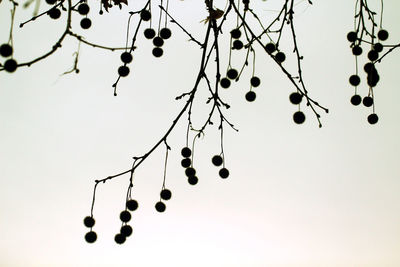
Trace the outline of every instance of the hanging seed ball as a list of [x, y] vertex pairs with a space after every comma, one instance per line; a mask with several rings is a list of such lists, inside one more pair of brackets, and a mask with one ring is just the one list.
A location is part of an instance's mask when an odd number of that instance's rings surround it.
[[123, 225], [120, 230], [120, 233], [126, 237], [128, 237], [132, 234], [133, 230], [131, 226], [129, 225]]
[[278, 52], [275, 56], [276, 61], [278, 61], [278, 63], [283, 63], [285, 61], [286, 57], [284, 53], [282, 52]]
[[250, 91], [246, 93], [245, 97], [248, 102], [253, 102], [256, 98], [256, 93], [254, 91]]
[[258, 77], [254, 76], [250, 79], [251, 86], [252, 85], [254, 87], [258, 87], [260, 84], [260, 79]]
[[276, 51], [276, 45], [274, 43], [270, 42], [271, 43], [267, 43], [265, 46], [265, 50], [269, 53], [271, 54], [272, 53]]
[[84, 218], [84, 225], [89, 228], [93, 227], [95, 223], [95, 221], [93, 217], [89, 216], [88, 216]]
[[381, 31], [380, 29], [378, 33], [377, 36], [378, 34], [378, 39], [382, 41], [384, 41], [388, 39], [389, 35], [387, 31], [383, 29], [381, 29]]
[[149, 10], [144, 9], [144, 10], [141, 11], [140, 15], [141, 19], [145, 21], [149, 21], [151, 18], [151, 14]]
[[181, 154], [182, 156], [186, 158], [189, 158], [190, 157], [192, 153], [190, 148], [188, 147], [184, 147], [183, 149], [182, 147]]
[[126, 236], [122, 235], [124, 234], [118, 233], [120, 234], [116, 234], [114, 239], [117, 244], [123, 244], [126, 240]]
[[78, 13], [81, 15], [87, 15], [89, 13], [90, 9], [88, 4], [84, 3], [83, 3], [79, 5], [78, 8]]
[[304, 123], [305, 119], [305, 116], [303, 112], [299, 111], [298, 111], [294, 113], [293, 118], [293, 119], [296, 124], [300, 124]]
[[85, 238], [86, 242], [90, 243], [94, 243], [97, 239], [97, 234], [95, 233], [97, 232], [91, 231], [85, 234]]
[[232, 38], [235, 39], [239, 39], [241, 36], [241, 31], [238, 29], [233, 29], [230, 33]]
[[365, 64], [363, 69], [364, 69], [365, 72], [368, 73], [374, 70], [375, 70], [375, 68], [374, 63], [370, 62], [369, 62]]
[[229, 175], [229, 170], [225, 168], [221, 168], [219, 172], [219, 176], [224, 179], [226, 179]]
[[49, 10], [47, 14], [51, 17], [49, 18], [56, 19], [60, 18], [61, 15], [61, 11], [57, 8], [53, 8]]
[[120, 57], [122, 62], [127, 64], [130, 63], [131, 63], [133, 58], [131, 53], [127, 52], [123, 52]]
[[156, 47], [161, 47], [164, 43], [163, 37], [162, 39], [160, 36], [156, 36], [155, 38], [154, 36], [153, 43]]
[[347, 40], [350, 42], [355, 42], [357, 39], [357, 33], [353, 31], [352, 31], [348, 33], [347, 36]]
[[229, 88], [231, 84], [230, 80], [227, 78], [225, 77], [221, 79], [220, 82], [221, 87], [225, 89]]
[[171, 30], [168, 28], [162, 28], [160, 31], [160, 36], [162, 39], [166, 39], [165, 40], [170, 38], [171, 36]]
[[375, 43], [373, 47], [374, 50], [379, 53], [383, 51], [383, 45], [380, 43]]
[[148, 28], [144, 30], [144, 35], [146, 39], [152, 39], [154, 38], [156, 34], [155, 30], [151, 28]]
[[18, 65], [16, 61], [13, 59], [9, 59], [7, 60], [6, 60], [4, 64], [4, 68], [7, 72], [11, 73], [15, 71], [16, 70]]
[[153, 56], [154, 56], [158, 58], [162, 56], [163, 54], [163, 49], [159, 47], [154, 47], [156, 48], [153, 48], [152, 52]]
[[131, 215], [129, 211], [125, 210], [121, 212], [120, 215], [120, 219], [123, 223], [124, 221], [125, 223], [130, 221], [131, 217]]
[[128, 76], [128, 75], [130, 71], [128, 67], [126, 66], [120, 66], [118, 69], [118, 73], [121, 77], [125, 77]]
[[196, 185], [198, 182], [198, 178], [195, 176], [190, 176], [192, 177], [188, 177], [188, 183], [191, 185]]
[[127, 209], [131, 211], [135, 211], [138, 207], [138, 202], [136, 201], [137, 200], [131, 199], [127, 201], [126, 204]]
[[302, 99], [303, 96], [299, 93], [298, 92], [294, 92], [290, 94], [289, 99], [292, 104], [296, 105], [301, 103]]
[[166, 209], [166, 205], [162, 202], [160, 201], [155, 204], [155, 209], [159, 212], [164, 212]]
[[373, 113], [374, 114], [370, 114], [367, 118], [368, 122], [371, 124], [375, 124], [377, 123], [379, 118], [378, 118], [377, 114]]
[[3, 57], [7, 57], [11, 56], [13, 52], [13, 47], [8, 44], [2, 44], [0, 47], [0, 55]]
[[237, 78], [238, 75], [238, 71], [237, 70], [232, 68], [231, 70], [230, 68], [227, 72], [227, 77], [232, 80]]
[[160, 193], [160, 195], [161, 199], [166, 200], [170, 200], [172, 195], [171, 191], [168, 189], [163, 189]]
[[372, 61], [374, 61], [378, 59], [379, 55], [377, 51], [375, 50], [370, 50], [367, 55], [369, 60]]
[[353, 47], [352, 50], [353, 55], [357, 56], [361, 55], [363, 50], [362, 50], [361, 46], [357, 45]]
[[216, 155], [212, 157], [212, 161], [213, 165], [217, 166], [221, 166], [223, 162], [223, 160], [221, 156], [220, 155]]
[[350, 102], [355, 106], [358, 106], [361, 102], [362, 100], [360, 95], [353, 95], [351, 98]]
[[181, 166], [185, 168], [186, 168], [190, 167], [191, 163], [191, 159], [189, 158], [185, 158], [181, 160]]
[[363, 98], [363, 104], [365, 107], [369, 107], [373, 105], [373, 98], [369, 96], [367, 96]]
[[188, 167], [190, 168], [186, 168], [185, 173], [187, 177], [195, 176], [196, 172], [196, 170], [192, 167]]
[[238, 40], [235, 40], [233, 43], [233, 49], [235, 49], [239, 50], [243, 48], [243, 44], [242, 41]]
[[357, 86], [360, 84], [360, 80], [361, 81], [359, 76], [357, 75], [351, 75], [349, 79], [349, 83], [353, 86]]
[[88, 29], [90, 28], [92, 23], [90, 19], [88, 18], [83, 18], [80, 23], [81, 27], [84, 29]]

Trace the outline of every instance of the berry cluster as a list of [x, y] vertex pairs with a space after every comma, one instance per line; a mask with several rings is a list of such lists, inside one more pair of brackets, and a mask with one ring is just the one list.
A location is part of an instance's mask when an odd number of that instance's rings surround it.
[[[6, 43], [0, 46], [0, 56], [7, 58], [13, 55], [13, 50], [12, 46]], [[12, 58], [10, 58], [5, 61], [3, 66], [6, 71], [11, 73], [15, 71], [16, 70], [18, 65], [16, 61]]]
[[273, 55], [274, 59], [280, 64], [284, 62], [286, 59], [286, 55], [282, 52], [278, 50], [276, 45], [274, 43], [270, 42], [266, 44], [264, 49], [265, 49], [266, 52], [272, 55]]
[[118, 69], [118, 74], [122, 77], [127, 77], [130, 72], [130, 70], [128, 66], [125, 65], [128, 64], [132, 62], [133, 58], [131, 53], [126, 51], [122, 53], [120, 57], [121, 61], [125, 64], [123, 65], [121, 65]]
[[161, 190], [160, 194], [160, 201], [155, 204], [155, 209], [160, 213], [165, 211], [166, 210], [166, 206], [161, 200], [170, 200], [172, 196], [172, 194], [170, 190], [165, 188]]
[[183, 147], [181, 151], [181, 156], [182, 154], [183, 158], [181, 162], [182, 167], [186, 168], [185, 169], [185, 173], [188, 179], [188, 183], [192, 185], [196, 185], [198, 182], [198, 178], [196, 175], [196, 171], [193, 167], [192, 165], [192, 161], [190, 158], [192, 154], [192, 152], [190, 148], [188, 147]]
[[[211, 160], [213, 164], [214, 165], [218, 167], [222, 165], [223, 165], [224, 161], [222, 157], [219, 155], [214, 155]], [[227, 168], [223, 167], [219, 170], [219, 176], [224, 179], [226, 179], [229, 175], [229, 170]]]
[[88, 29], [90, 28], [92, 23], [90, 19], [88, 17], [87, 19], [87, 14], [88, 14], [90, 10], [89, 6], [86, 2], [82, 2], [78, 7], [78, 13], [83, 16], [86, 16], [80, 20], [80, 25], [82, 28], [83, 29]]
[[46, 4], [54, 6], [49, 10], [47, 11], [47, 15], [52, 19], [56, 20], [60, 18], [61, 16], [61, 11], [58, 7], [57, 2], [57, 0], [46, 0]]
[[[300, 105], [301, 101], [302, 101], [303, 95], [298, 92], [294, 92], [290, 94], [289, 98], [290, 102], [294, 105]], [[299, 110], [300, 111], [296, 111], [293, 115], [293, 119], [296, 124], [300, 124], [304, 123], [305, 119], [305, 116], [303, 112]]]

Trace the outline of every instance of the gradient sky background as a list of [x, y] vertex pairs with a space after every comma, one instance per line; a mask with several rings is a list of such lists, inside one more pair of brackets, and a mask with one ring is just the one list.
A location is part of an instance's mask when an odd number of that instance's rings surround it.
[[[95, 211], [97, 243], [89, 245], [82, 238], [87, 230], [81, 221], [89, 214], [94, 181], [130, 168], [133, 156], [143, 155], [164, 133], [185, 103], [174, 100], [175, 96], [192, 89], [197, 73], [201, 51], [175, 26], [171, 24], [172, 36], [166, 43], [163, 57], [156, 59], [151, 54], [152, 44], [141, 36], [138, 40], [130, 75], [119, 83], [119, 96], [114, 98], [111, 86], [116, 77], [120, 52], [103, 51], [82, 45], [79, 65], [80, 75], [59, 76], [72, 66], [77, 41], [68, 37], [62, 49], [46, 60], [12, 74], [0, 72], [0, 266], [376, 266], [400, 266], [400, 172], [399, 161], [400, 141], [399, 114], [399, 51], [392, 52], [378, 68], [382, 77], [375, 91], [376, 111], [380, 119], [377, 125], [370, 126], [365, 119], [371, 111], [363, 106], [355, 107], [348, 102], [354, 91], [347, 79], [354, 71], [354, 60], [345, 36], [353, 27], [354, 0], [334, 1], [315, 1], [311, 7], [303, 0], [296, 6], [298, 43], [305, 58], [303, 62], [304, 79], [312, 97], [331, 110], [329, 114], [321, 114], [323, 126], [320, 130], [311, 110], [303, 108], [307, 117], [305, 125], [295, 125], [291, 117], [296, 108], [287, 99], [294, 88], [265, 54], [257, 53], [257, 72], [261, 79], [255, 103], [247, 103], [243, 97], [248, 88], [249, 68], [241, 81], [220, 94], [232, 107], [226, 114], [239, 130], [239, 134], [226, 128], [225, 145], [226, 165], [232, 175], [226, 180], [221, 179], [209, 159], [219, 151], [219, 134], [215, 127], [207, 129], [205, 137], [197, 142], [195, 164], [200, 181], [195, 187], [189, 185], [180, 164], [180, 150], [185, 144], [186, 119], [182, 120], [167, 140], [172, 148], [169, 159], [167, 185], [174, 195], [161, 215], [153, 209], [161, 189], [165, 148], [162, 146], [137, 169], [133, 194], [140, 204], [131, 221], [134, 232], [124, 245], [117, 245], [113, 239], [120, 227], [119, 214], [123, 208], [129, 176], [123, 176], [99, 186]], [[64, 28], [65, 13], [60, 21], [52, 21], [46, 16], [22, 28], [14, 28], [15, 58], [22, 62], [48, 51]], [[110, 46], [124, 45], [128, 11], [140, 9], [143, 1], [132, 1], [130, 8], [114, 8], [104, 17], [97, 16], [98, 3], [90, 2], [93, 27], [86, 32], [79, 29], [79, 15], [73, 25], [77, 32], [84, 33], [88, 40]], [[175, 18], [202, 40], [206, 26], [198, 22], [207, 16], [203, 1], [171, 1], [170, 10]], [[398, 9], [399, 1], [385, 1], [384, 26], [390, 33], [389, 44], [400, 41]], [[8, 41], [9, 3], [5, 0], [0, 5], [0, 44]], [[263, 16], [273, 16], [282, 1], [271, 0], [255, 4]], [[198, 124], [209, 113], [200, 93], [195, 109]], [[31, 9], [17, 14], [16, 25], [30, 17]], [[233, 65], [240, 66], [244, 57], [244, 52], [235, 54]], [[220, 60], [224, 69], [228, 59], [226, 51]], [[364, 96], [367, 91], [364, 79], [359, 92]], [[215, 1], [215, 6], [224, 9], [225, 1]], [[219, 45], [227, 51], [228, 38]], [[291, 44], [281, 45], [290, 54]], [[380, 1], [370, 1], [371, 5], [378, 6]], [[287, 67], [295, 67], [288, 59]], [[233, 28], [227, 24], [226, 32]]]

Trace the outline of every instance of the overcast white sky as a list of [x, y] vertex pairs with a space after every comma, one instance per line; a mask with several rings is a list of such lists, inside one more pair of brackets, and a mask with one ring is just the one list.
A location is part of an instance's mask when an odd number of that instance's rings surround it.
[[[80, 75], [59, 76], [71, 67], [78, 42], [70, 38], [65, 41], [63, 48], [47, 60], [11, 74], [0, 72], [0, 266], [352, 266], [400, 266], [400, 179], [399, 156], [400, 147], [398, 71], [399, 51], [394, 52], [378, 67], [382, 78], [375, 92], [377, 113], [380, 119], [377, 125], [371, 126], [365, 121], [370, 110], [362, 106], [354, 107], [348, 102], [354, 91], [347, 81], [354, 70], [354, 63], [345, 34], [353, 27], [353, 0], [317, 1], [310, 7], [302, 0], [296, 7], [299, 46], [305, 58], [303, 64], [304, 77], [311, 95], [330, 110], [329, 114], [321, 113], [323, 126], [320, 130], [310, 110], [304, 108], [307, 117], [305, 125], [294, 125], [292, 115], [296, 108], [287, 99], [293, 87], [265, 54], [257, 53], [257, 71], [261, 81], [254, 104], [244, 101], [250, 69], [246, 70], [243, 80], [220, 94], [233, 107], [225, 114], [238, 129], [239, 134], [226, 128], [225, 144], [226, 164], [231, 176], [225, 180], [218, 178], [218, 169], [210, 164], [211, 157], [219, 151], [219, 134], [216, 127], [208, 129], [204, 138], [196, 142], [195, 164], [199, 178], [198, 186], [189, 186], [180, 163], [180, 150], [185, 144], [186, 117], [181, 121], [168, 139], [171, 148], [167, 173], [167, 185], [173, 195], [164, 214], [158, 214], [154, 208], [162, 183], [165, 150], [162, 146], [137, 169], [133, 194], [141, 206], [132, 217], [133, 234], [122, 247], [112, 240], [120, 227], [119, 214], [123, 207], [129, 176], [120, 177], [99, 187], [95, 209], [97, 243], [89, 245], [82, 239], [87, 230], [81, 221], [89, 214], [94, 181], [130, 168], [133, 156], [143, 155], [164, 134], [185, 102], [174, 101], [175, 96], [192, 89], [196, 77], [201, 51], [175, 26], [171, 24], [172, 36], [166, 43], [163, 57], [156, 59], [151, 54], [152, 44], [141, 36], [138, 40], [130, 75], [120, 81], [118, 97], [113, 96], [112, 87], [120, 61], [118, 52], [103, 51], [82, 45], [79, 65]], [[22, 62], [48, 51], [64, 28], [64, 21], [51, 21], [47, 16], [20, 29], [14, 28], [15, 58]], [[93, 27], [85, 32], [79, 29], [78, 15], [73, 27], [89, 40], [111, 46], [124, 45], [128, 11], [139, 9], [142, 5], [131, 0], [129, 8], [115, 8], [103, 18], [97, 15], [98, 2], [90, 2]], [[197, 37], [202, 40], [206, 26], [198, 22], [208, 16], [201, 1], [170, 1], [170, 12]], [[384, 27], [390, 32], [389, 44], [400, 41], [398, 12], [400, 5], [397, 1], [385, 1]], [[9, 3], [4, 0], [0, 5], [0, 44], [8, 41]], [[281, 0], [270, 0], [257, 4], [264, 16], [273, 15]], [[198, 124], [208, 113], [209, 107], [205, 105], [200, 92], [194, 115]], [[31, 10], [20, 12], [16, 19], [16, 24], [29, 18]], [[243, 63], [244, 53], [235, 53], [233, 64], [237, 66]], [[226, 51], [220, 59], [224, 69], [228, 60]], [[220, 47], [225, 52], [229, 42], [225, 38]], [[289, 57], [292, 45], [282, 45]], [[367, 91], [364, 79], [360, 94], [365, 95]], [[216, 6], [223, 10], [225, 2], [217, 0]]]

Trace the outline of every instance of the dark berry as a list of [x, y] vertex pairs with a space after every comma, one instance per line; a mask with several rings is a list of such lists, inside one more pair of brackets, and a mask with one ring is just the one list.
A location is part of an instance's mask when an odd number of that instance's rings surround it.
[[198, 178], [195, 176], [190, 176], [192, 177], [188, 177], [188, 183], [191, 185], [196, 185], [198, 182]]
[[93, 243], [97, 240], [97, 236], [96, 232], [92, 231], [91, 231], [85, 234], [85, 240], [89, 243]]
[[358, 56], [362, 54], [362, 48], [358, 45], [357, 45], [353, 47], [352, 50], [353, 55]]
[[128, 63], [132, 62], [132, 60], [133, 58], [131, 53], [127, 52], [123, 52], [120, 57], [122, 62], [124, 63]]
[[123, 236], [128, 237], [132, 234], [133, 230], [131, 226], [129, 225], [123, 225], [120, 230], [120, 232]]
[[46, 0], [46, 3], [50, 5], [54, 5], [55, 4], [57, 0]]
[[363, 98], [363, 102], [362, 100], [364, 106], [369, 107], [373, 105], [373, 98], [369, 96], [367, 96]]
[[350, 102], [351, 100], [351, 102], [354, 106], [358, 106], [361, 102], [362, 101], [361, 96], [357, 95], [353, 95], [351, 98]]
[[235, 40], [233, 43], [233, 49], [235, 49], [239, 50], [243, 48], [243, 44], [242, 41], [238, 40]]
[[160, 192], [160, 196], [163, 200], [167, 200], [171, 199], [172, 194], [170, 190], [166, 189], [164, 189]]
[[170, 38], [171, 36], [171, 30], [168, 28], [162, 28], [160, 31], [160, 36], [162, 39], [166, 39], [165, 40]]
[[8, 57], [12, 55], [13, 51], [13, 48], [8, 44], [2, 44], [0, 47], [0, 55], [4, 57]]
[[270, 42], [271, 43], [268, 43], [265, 45], [265, 49], [268, 53], [272, 53], [276, 51], [276, 45], [274, 43]]
[[189, 158], [185, 158], [181, 160], [181, 166], [185, 168], [186, 168], [190, 167], [191, 163], [191, 159]]
[[190, 157], [192, 153], [190, 148], [188, 147], [184, 147], [183, 149], [182, 147], [181, 154], [182, 156], [186, 158], [189, 158]]
[[299, 111], [298, 111], [294, 113], [293, 118], [293, 119], [296, 124], [300, 124], [304, 123], [305, 119], [305, 116], [303, 112]]
[[118, 69], [118, 74], [122, 77], [126, 77], [129, 73], [130, 71], [128, 67], [126, 66], [120, 66]]
[[260, 84], [260, 79], [258, 77], [254, 76], [250, 79], [251, 86], [252, 85], [254, 87], [258, 87]]
[[299, 93], [298, 92], [294, 92], [290, 94], [289, 98], [291, 103], [296, 105], [297, 104], [301, 103], [302, 99], [303, 96]]
[[131, 215], [129, 211], [125, 210], [121, 212], [120, 215], [120, 220], [123, 222], [129, 222], [131, 218]]
[[241, 31], [238, 29], [234, 29], [229, 33], [231, 33], [231, 37], [234, 39], [239, 39], [241, 35]]
[[114, 239], [117, 244], [123, 244], [126, 240], [126, 238], [123, 234], [119, 233], [120, 234], [116, 234]]
[[379, 53], [383, 51], [383, 45], [380, 43], [375, 43], [373, 47], [374, 50]]
[[364, 66], [364, 70], [367, 74], [368, 73], [372, 71], [376, 69], [375, 68], [374, 63], [369, 62], [365, 64]]
[[153, 39], [154, 38], [156, 34], [155, 30], [151, 28], [148, 28], [144, 30], [144, 34], [145, 38], [149, 39]]
[[371, 124], [375, 124], [377, 123], [379, 118], [378, 118], [377, 114], [373, 113], [374, 114], [370, 114], [367, 118], [368, 122]]
[[227, 72], [227, 77], [232, 80], [237, 78], [238, 75], [238, 71], [237, 70], [232, 68], [231, 70], [230, 68]]
[[130, 209], [128, 210], [133, 211], [137, 209], [138, 207], [138, 202], [136, 200], [132, 199], [131, 199], [127, 201], [126, 204], [127, 209]]
[[229, 175], [229, 170], [225, 168], [221, 168], [219, 171], [219, 176], [224, 179], [228, 177]]
[[381, 29], [381, 31], [380, 29], [378, 33], [377, 36], [378, 34], [378, 39], [382, 41], [383, 41], [387, 40], [389, 35], [387, 31], [383, 29]]
[[160, 201], [156, 203], [155, 206], [156, 210], [159, 212], [164, 212], [166, 209], [166, 205], [162, 202]]
[[281, 63], [285, 61], [286, 57], [284, 53], [282, 52], [278, 52], [275, 56], [276, 61], [278, 61], [278, 63]]
[[372, 61], [373, 61], [377, 60], [379, 56], [378, 52], [374, 50], [370, 50], [368, 53], [368, 55], [367, 55], [369, 60]]
[[163, 49], [159, 47], [154, 47], [156, 48], [153, 48], [152, 52], [153, 56], [157, 57], [157, 58], [162, 56], [163, 54]]
[[159, 36], [158, 36], [153, 39], [153, 43], [156, 47], [160, 47], [164, 44], [164, 40]]
[[81, 27], [84, 29], [88, 29], [90, 28], [92, 23], [90, 19], [88, 18], [83, 18], [80, 22]]
[[253, 102], [256, 98], [256, 93], [254, 91], [250, 91], [246, 93], [245, 97], [248, 102]]
[[225, 77], [221, 79], [220, 82], [221, 87], [226, 89], [230, 87], [231, 83], [229, 79]]
[[372, 87], [375, 87], [379, 81], [380, 77], [377, 71], [375, 70], [377, 69], [374, 69], [370, 71], [367, 76], [367, 84]]
[[13, 59], [9, 59], [5, 61], [4, 65], [4, 69], [8, 72], [12, 73], [13, 72], [17, 69], [17, 62]]
[[196, 172], [196, 170], [192, 167], [190, 167], [186, 169], [185, 172], [186, 176], [188, 177], [195, 176]]
[[51, 17], [49, 18], [56, 19], [60, 18], [61, 14], [61, 11], [57, 8], [53, 8], [48, 11], [48, 15]]
[[78, 11], [80, 15], [87, 15], [89, 13], [90, 9], [88, 5], [89, 4], [83, 3], [78, 6]]
[[88, 216], [84, 218], [84, 225], [89, 228], [93, 227], [95, 223], [95, 221], [93, 217]]
[[220, 155], [216, 155], [212, 157], [212, 163], [216, 166], [221, 166], [223, 162], [223, 160], [221, 156]]
[[360, 84], [360, 80], [361, 81], [359, 76], [354, 74], [355, 75], [351, 75], [349, 79], [349, 83], [353, 86], [358, 86]]
[[141, 11], [140, 15], [141, 19], [145, 21], [149, 21], [151, 18], [151, 14], [149, 10], [145, 10], [145, 9]]
[[357, 39], [357, 33], [353, 31], [352, 31], [348, 33], [347, 36], [347, 40], [350, 42], [355, 42]]

